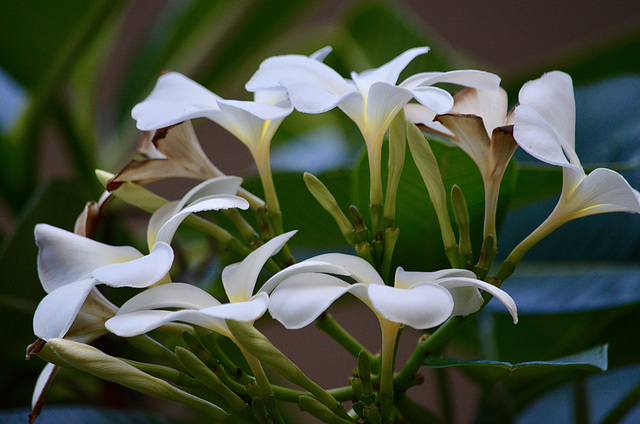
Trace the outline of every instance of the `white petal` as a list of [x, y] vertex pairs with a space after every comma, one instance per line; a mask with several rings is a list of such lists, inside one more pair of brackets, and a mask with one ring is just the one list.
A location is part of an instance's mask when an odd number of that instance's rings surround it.
[[123, 304], [118, 313], [121, 314], [148, 309], [170, 308], [191, 309], [200, 309], [220, 305], [220, 302], [207, 292], [197, 287], [190, 284], [180, 283], [170, 283], [157, 286], [144, 291], [133, 297]]
[[[225, 118], [216, 121], [246, 145], [254, 156], [260, 151], [267, 151], [273, 134], [282, 121], [282, 119], [293, 111], [293, 107], [281, 108], [265, 104], [255, 102], [219, 101], [219, 105], [225, 114]], [[258, 113], [262, 109], [270, 109], [277, 109], [278, 113], [267, 110], [261, 113], [266, 117], [272, 114], [272, 117], [264, 119], [255, 115], [253, 112]], [[261, 146], [262, 143], [267, 143], [267, 146]], [[271, 128], [268, 133], [265, 128]], [[250, 103], [253, 107], [247, 107]], [[248, 109], [254, 109], [251, 113]], [[239, 107], [242, 103], [243, 107]]]
[[371, 141], [371, 137], [377, 137], [381, 138], [388, 128], [392, 120], [406, 103], [413, 97], [413, 93], [408, 90], [384, 83], [374, 83], [371, 87], [368, 93], [367, 104], [366, 139]]
[[269, 302], [269, 297], [267, 293], [261, 292], [247, 301], [243, 302], [239, 302], [227, 303], [200, 310], [200, 313], [209, 317], [224, 320], [230, 319], [231, 320], [243, 322], [253, 322], [262, 316], [267, 310], [267, 306]]
[[258, 90], [278, 87], [282, 81], [294, 81], [304, 83], [318, 87], [319, 90], [339, 95], [343, 94], [351, 89], [349, 85], [342, 76], [330, 67], [314, 59], [301, 55], [285, 55], [272, 57], [267, 59], [262, 62], [258, 70], [247, 83], [245, 87], [249, 91], [253, 92]]
[[288, 79], [284, 79], [279, 82], [287, 90], [291, 102], [296, 110], [305, 113], [315, 114], [325, 112], [332, 109], [354, 94], [359, 94], [354, 90], [350, 90], [349, 85], [338, 93], [334, 91], [307, 81]]
[[315, 258], [312, 258], [292, 265], [279, 272], [273, 276], [261, 287], [259, 291], [262, 292], [270, 293], [280, 282], [294, 274], [303, 273], [323, 273], [341, 275], [350, 275], [350, 272], [342, 266], [332, 264], [327, 262], [315, 260]]
[[225, 267], [222, 273], [222, 280], [227, 296], [231, 302], [240, 302], [249, 300], [253, 295], [253, 291], [259, 275], [266, 261], [280, 250], [286, 243], [297, 231], [292, 231], [273, 238], [248, 255], [242, 262]]
[[205, 197], [216, 195], [226, 195], [235, 196], [240, 188], [243, 180], [239, 177], [235, 176], [222, 176], [219, 177], [208, 179], [197, 185], [187, 192], [182, 198], [178, 204], [177, 209], [179, 210], [184, 208], [187, 204], [192, 203]]
[[36, 406], [36, 405], [40, 399], [44, 394], [52, 381], [56, 375], [59, 368], [58, 366], [51, 363], [47, 363], [47, 364], [41, 372], [37, 379], [32, 398], [31, 406], [33, 410]]
[[199, 313], [197, 310], [184, 310], [172, 312], [161, 310], [143, 310], [125, 314], [117, 315], [106, 322], [105, 325], [108, 330], [121, 337], [131, 337], [146, 333], [168, 323], [179, 321], [201, 326], [225, 335], [229, 334], [228, 330], [224, 321], [211, 318]]
[[51, 338], [61, 338], [67, 333], [77, 316], [87, 297], [97, 282], [91, 278], [78, 281], [61, 286], [58, 289], [54, 290], [42, 299], [35, 311], [33, 323], [34, 334], [45, 341]]
[[438, 83], [450, 83], [483, 90], [497, 90], [500, 83], [500, 77], [492, 73], [476, 70], [457, 70], [446, 72], [429, 72], [416, 74], [408, 78], [399, 85], [411, 89], [422, 86], [432, 85]]
[[434, 327], [442, 323], [450, 316], [454, 306], [452, 297], [448, 290], [435, 284], [426, 283], [407, 289], [399, 289], [394, 287], [374, 285], [368, 286], [368, 294], [374, 309], [383, 317], [393, 322], [405, 324], [417, 329], [425, 329]]
[[599, 213], [621, 211], [640, 213], [640, 206], [636, 191], [632, 189], [626, 180], [618, 173], [609, 169], [603, 168], [598, 168], [587, 175], [574, 191], [568, 196], [566, 208], [572, 211], [584, 211], [583, 216]]
[[160, 76], [154, 88], [148, 97], [132, 109], [132, 116], [137, 122], [138, 130], [153, 130], [170, 126], [183, 121], [199, 117], [216, 117], [220, 112], [216, 101], [221, 98], [204, 87], [183, 75], [176, 72], [170, 72]]
[[373, 266], [365, 260], [357, 256], [338, 253], [329, 253], [316, 256], [309, 259], [306, 261], [322, 262], [326, 262], [346, 269], [356, 281], [367, 284], [371, 284], [384, 285], [384, 282]]
[[384, 82], [392, 85], [396, 85], [399, 75], [410, 62], [418, 56], [426, 53], [430, 50], [429, 47], [417, 47], [406, 51], [391, 61], [378, 68], [368, 70], [358, 74], [353, 72], [351, 76], [354, 82], [362, 93], [367, 93], [372, 85], [377, 82]]
[[151, 250], [158, 240], [157, 239], [160, 229], [181, 209], [179, 206], [180, 201], [172, 201], [157, 209], [151, 216], [147, 225], [147, 239], [148, 249]]
[[420, 103], [430, 109], [440, 114], [448, 113], [454, 105], [453, 97], [445, 90], [435, 87], [424, 87], [420, 86], [411, 90], [415, 99]]
[[150, 254], [128, 262], [107, 265], [94, 270], [92, 276], [100, 282], [113, 287], [134, 287], [139, 288], [148, 287], [160, 281], [169, 271], [173, 262], [173, 251], [170, 245], [162, 242], [157, 242], [154, 246]]
[[230, 115], [235, 115], [240, 113], [241, 111], [260, 120], [265, 121], [281, 119], [289, 115], [294, 109], [289, 105], [285, 107], [265, 103], [250, 101], [226, 100], [222, 100], [218, 100], [218, 104], [223, 111]]
[[[516, 305], [513, 299], [503, 290], [483, 281], [473, 278], [452, 278], [450, 279], [441, 280], [438, 284], [450, 290], [463, 287], [474, 287], [488, 292], [504, 304], [512, 316], [514, 324], [518, 322], [517, 309]], [[459, 308], [460, 315], [466, 315], [477, 311], [481, 304], [476, 306], [475, 301], [472, 300], [473, 304], [464, 305]], [[462, 301], [462, 298], [454, 299], [455, 300]]]
[[458, 277], [475, 278], [475, 274], [471, 271], [464, 269], [445, 269], [433, 272], [424, 272], [406, 271], [401, 267], [396, 268], [394, 287], [403, 289], [407, 289], [415, 285], [425, 283], [432, 283], [444, 278]]
[[85, 237], [45, 224], [38, 224], [35, 228], [35, 239], [39, 248], [38, 259], [38, 273], [45, 291], [49, 293], [58, 288], [68, 283], [84, 279], [90, 278], [94, 269], [109, 264], [129, 261], [144, 256], [140, 252], [132, 247], [126, 246], [119, 247], [107, 245]]
[[557, 71], [553, 71], [545, 74], [541, 77], [535, 80], [525, 83], [521, 89], [519, 95], [519, 101], [520, 105], [526, 105], [535, 109], [543, 118], [559, 135], [564, 140], [565, 140], [572, 150], [575, 150], [575, 104], [573, 88], [571, 77], [565, 73]]
[[160, 242], [170, 243], [178, 227], [189, 214], [199, 212], [210, 210], [217, 210], [233, 208], [246, 209], [249, 207], [249, 203], [244, 199], [236, 196], [222, 195], [216, 195], [201, 199], [185, 208], [176, 214], [164, 224], [158, 233], [157, 240]]
[[553, 165], [562, 166], [572, 166], [569, 159], [565, 156], [565, 152], [569, 155], [575, 156], [575, 152], [570, 149], [569, 142], [561, 137], [560, 133], [557, 132], [533, 106], [522, 104], [516, 107], [514, 114], [514, 138], [520, 147], [521, 147], [530, 155], [542, 161]]
[[332, 47], [328, 46], [326, 46], [309, 55], [309, 58], [320, 61], [321, 62], [325, 59], [332, 50]]
[[288, 329], [296, 329], [301, 328], [311, 323], [337, 299], [350, 290], [351, 286], [344, 281], [330, 275], [314, 273], [296, 274], [281, 282], [270, 295], [269, 311], [273, 318], [279, 321]]

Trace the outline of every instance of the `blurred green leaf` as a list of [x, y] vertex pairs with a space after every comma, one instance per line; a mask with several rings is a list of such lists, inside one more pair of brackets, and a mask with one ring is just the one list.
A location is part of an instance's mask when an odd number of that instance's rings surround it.
[[285, 0], [243, 0], [238, 2], [199, 0], [168, 4], [163, 11], [152, 32], [142, 47], [122, 92], [118, 109], [119, 120], [127, 116], [133, 105], [142, 99], [152, 87], [161, 71], [172, 70], [183, 72], [206, 87], [224, 96], [228, 96], [230, 92], [237, 93], [265, 57], [262, 53], [267, 45], [295, 28], [298, 20], [310, 11], [311, 2], [307, 0], [292, 2]]
[[434, 368], [445, 368], [454, 367], [460, 369], [477, 380], [485, 384], [492, 384], [499, 381], [504, 381], [507, 385], [524, 387], [534, 381], [552, 378], [558, 378], [558, 373], [572, 373], [576, 371], [599, 372], [607, 370], [608, 345], [600, 345], [588, 350], [572, 355], [548, 361], [532, 361], [513, 364], [509, 362], [490, 360], [465, 360], [442, 358], [427, 358], [422, 365]]
[[[23, 4], [12, 3], [0, 26], [4, 29], [5, 19], [10, 32], [0, 35], [12, 41], [6, 41], [9, 72], [25, 73], [25, 77], [13, 76], [19, 81], [30, 84], [30, 102], [10, 135], [2, 137], [0, 145], [0, 177], [3, 181], [0, 192], [10, 206], [16, 211], [22, 207], [37, 184], [38, 150], [41, 140], [41, 131], [49, 116], [50, 108], [56, 108], [55, 97], [69, 78], [75, 66], [83, 56], [84, 51], [97, 34], [101, 34], [100, 28], [111, 22], [110, 18], [120, 10], [125, 0], [84, 3], [85, 7], [79, 7], [76, 2], [51, 3], [43, 2]], [[40, 45], [53, 54], [43, 53], [44, 62], [40, 63]], [[37, 20], [28, 26], [23, 22], [26, 16]], [[0, 37], [0, 45], [5, 46], [5, 40]], [[23, 27], [12, 32], [15, 25]], [[30, 42], [21, 47], [21, 42]], [[66, 17], [58, 17], [59, 13]], [[24, 68], [29, 68], [28, 73]]]
[[0, 381], [15, 381], [13, 389], [2, 398], [3, 404], [19, 404], [18, 400], [24, 402], [28, 399], [37, 375], [42, 365], [41, 361], [24, 362], [24, 358], [26, 346], [35, 340], [32, 328], [32, 316], [38, 303], [45, 295], [38, 278], [36, 264], [37, 250], [33, 234], [35, 224], [44, 222], [67, 229], [72, 229], [77, 216], [82, 210], [89, 196], [84, 187], [76, 182], [64, 181], [53, 181], [42, 186], [34, 195], [26, 207], [12, 233], [5, 238], [0, 249], [0, 267], [2, 274], [0, 281], [0, 302], [6, 315], [13, 318], [4, 320], [2, 325], [4, 366], [0, 372]]

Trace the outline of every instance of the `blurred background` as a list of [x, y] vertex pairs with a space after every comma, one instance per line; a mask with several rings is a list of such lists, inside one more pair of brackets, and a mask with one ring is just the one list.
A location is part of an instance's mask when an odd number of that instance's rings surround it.
[[[631, 0], [509, 1], [472, 1], [228, 0], [130, 0], [82, 2], [74, 0], [16, 2], [1, 0], [0, 7], [0, 69], [0, 301], [6, 312], [0, 331], [3, 339], [0, 407], [7, 411], [29, 406], [30, 394], [42, 362], [23, 362], [24, 348], [32, 341], [31, 316], [43, 293], [36, 276], [33, 224], [44, 221], [70, 230], [85, 201], [97, 199], [102, 190], [93, 173], [95, 167], [116, 173], [133, 157], [139, 134], [128, 112], [148, 94], [162, 70], [179, 70], [226, 99], [251, 99], [242, 87], [266, 57], [289, 53], [308, 54], [328, 44], [335, 49], [326, 62], [345, 75], [381, 65], [411, 47], [431, 45], [431, 52], [412, 63], [407, 72], [472, 68], [499, 73], [513, 103], [522, 83], [553, 69], [568, 71], [577, 85], [596, 84], [604, 79], [640, 74], [640, 2]], [[337, 111], [318, 116], [301, 116], [286, 120], [274, 141], [274, 168], [290, 172], [335, 170], [354, 164], [362, 144], [353, 125]], [[322, 384], [328, 386], [342, 385], [354, 363], [315, 328], [301, 330], [292, 336], [268, 325], [265, 329], [274, 339], [292, 337], [299, 341], [282, 349]], [[214, 163], [225, 172], [253, 178], [251, 158], [243, 145], [216, 125], [202, 119], [196, 123], [202, 145]], [[88, 403], [129, 409], [136, 406], [120, 391], [107, 398], [104, 384], [71, 372], [51, 395], [51, 402]], [[638, 157], [640, 126], [637, 77], [617, 92], [629, 94], [631, 107], [617, 107], [614, 102], [591, 103], [590, 116], [624, 115], [628, 130], [623, 140], [632, 144], [631, 154], [616, 161]], [[454, 374], [454, 423], [471, 422], [482, 394], [478, 385]], [[371, 341], [370, 349], [375, 350], [377, 329], [354, 322], [348, 307], [338, 305], [334, 314], [349, 328]], [[322, 159], [306, 161], [285, 145], [284, 140], [323, 148]], [[134, 218], [126, 231], [111, 231], [115, 240], [135, 240], [144, 230]], [[171, 181], [153, 186], [169, 199], [184, 190], [185, 181]], [[326, 369], [305, 368], [329, 356], [338, 376], [327, 376]], [[417, 335], [406, 331], [401, 356], [410, 352]], [[629, 244], [629, 261], [638, 259], [638, 235]], [[420, 397], [434, 399], [435, 385], [428, 385]], [[113, 215], [134, 214], [133, 210], [115, 208]], [[437, 400], [428, 402], [437, 410], [444, 408]], [[638, 226], [637, 220], [619, 224]], [[608, 161], [595, 156], [591, 162]], [[607, 128], [595, 128], [601, 136]]]

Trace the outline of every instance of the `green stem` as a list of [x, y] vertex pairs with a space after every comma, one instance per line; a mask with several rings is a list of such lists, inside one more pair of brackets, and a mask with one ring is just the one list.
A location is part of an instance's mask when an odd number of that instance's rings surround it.
[[424, 360], [434, 351], [444, 344], [459, 328], [466, 321], [475, 314], [464, 317], [452, 317], [439, 327], [432, 335], [421, 341], [415, 349], [403, 368], [396, 376], [394, 386], [397, 392], [403, 393], [412, 385], [411, 383], [416, 380], [416, 375]]
[[357, 358], [361, 351], [364, 351], [369, 357], [371, 363], [375, 363], [375, 356], [370, 352], [356, 339], [334, 319], [330, 313], [323, 313], [315, 322], [316, 326], [327, 334], [352, 355]]

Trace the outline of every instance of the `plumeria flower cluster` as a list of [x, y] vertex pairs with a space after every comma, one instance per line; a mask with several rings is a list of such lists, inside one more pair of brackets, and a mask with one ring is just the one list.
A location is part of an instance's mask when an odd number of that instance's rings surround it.
[[[42, 406], [42, 397], [58, 366], [72, 366], [139, 391], [202, 409], [218, 422], [286, 422], [279, 410], [282, 401], [293, 402], [324, 422], [388, 423], [404, 414], [398, 402], [415, 383], [424, 353], [438, 350], [456, 326], [478, 314], [494, 296], [518, 323], [516, 302], [500, 286], [532, 245], [569, 220], [596, 213], [619, 211], [640, 212], [640, 195], [616, 172], [600, 168], [586, 174], [575, 152], [575, 107], [570, 76], [556, 71], [523, 86], [516, 109], [508, 113], [508, 100], [497, 75], [475, 70], [417, 73], [398, 83], [401, 72], [413, 59], [430, 51], [427, 46], [409, 50], [380, 67], [344, 77], [322, 62], [331, 50], [327, 47], [309, 56], [289, 55], [267, 58], [245, 86], [255, 96], [252, 101], [224, 99], [180, 73], [165, 72], [147, 98], [133, 108], [132, 115], [143, 134], [138, 150], [145, 158], [133, 161], [116, 175], [99, 173], [107, 191], [98, 206], [85, 210], [74, 233], [42, 223], [35, 228], [40, 279], [46, 294], [34, 314], [34, 334], [41, 340], [28, 351], [50, 361], [35, 389], [33, 420]], [[362, 135], [370, 169], [370, 231], [356, 207], [348, 219], [328, 189], [309, 173], [304, 178], [312, 195], [330, 212], [355, 254], [323, 253], [296, 263], [287, 246], [297, 231], [286, 231], [270, 167], [269, 148], [277, 128], [294, 110], [317, 115], [337, 107], [353, 120]], [[349, 294], [366, 305], [378, 319], [382, 337], [380, 355], [374, 355], [337, 323], [323, 329], [357, 358], [357, 383], [345, 389], [325, 390], [312, 381], [259, 331], [256, 321], [270, 316], [290, 330], [331, 318], [328, 309], [339, 298]], [[501, 181], [517, 145], [536, 158], [563, 169], [564, 183], [557, 206], [546, 220], [509, 255], [495, 275], [487, 277], [497, 246], [496, 212]], [[408, 142], [436, 212], [452, 267], [433, 271], [396, 269], [392, 279], [389, 273], [398, 232], [391, 213], [380, 216], [384, 206], [394, 202]], [[480, 171], [485, 189], [484, 237], [491, 242], [476, 268], [469, 261], [474, 256], [465, 237], [463, 204], [453, 198], [459, 235], [452, 232], [444, 184], [428, 140], [418, 128], [448, 139], [469, 155]], [[220, 277], [223, 292], [219, 296], [192, 282], [176, 282], [184, 277], [174, 265], [173, 237], [183, 222], [210, 235], [240, 260], [223, 268]], [[209, 118], [237, 137], [253, 154], [266, 200], [241, 188], [242, 179], [225, 175], [205, 156], [190, 122], [197, 118]], [[156, 331], [183, 338], [165, 358], [179, 375], [188, 374], [208, 396], [197, 397], [155, 366], [126, 362], [87, 345], [108, 332], [149, 348], [150, 355], [158, 354]], [[93, 239], [97, 218], [102, 215], [106, 200], [116, 197], [151, 213], [147, 228], [147, 255], [130, 246], [112, 246]], [[177, 201], [166, 201], [144, 187], [146, 183], [170, 177], [187, 177], [202, 180]], [[406, 326], [430, 333], [396, 375], [395, 352], [401, 329]], [[98, 287], [133, 288], [137, 293], [121, 305], [114, 305]], [[270, 381], [263, 364], [304, 390], [285, 389]], [[389, 132], [388, 190], [383, 194], [382, 149]], [[233, 342], [235, 351], [222, 351], [216, 340], [223, 336]], [[453, 95], [437, 86], [441, 82], [464, 87]], [[458, 247], [470, 255], [468, 260], [459, 260], [452, 250]], [[353, 400], [353, 409], [346, 411], [342, 402]]]

